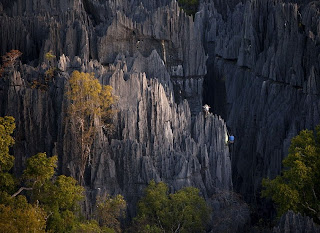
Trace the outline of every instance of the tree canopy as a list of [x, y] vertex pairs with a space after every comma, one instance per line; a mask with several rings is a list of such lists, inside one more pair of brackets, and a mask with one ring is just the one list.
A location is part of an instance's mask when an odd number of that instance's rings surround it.
[[[52, 53], [51, 49], [50, 51], [46, 53], [44, 57], [47, 62], [49, 66], [47, 70], [45, 71], [46, 79], [48, 79], [53, 78], [54, 76], [55, 70], [56, 72], [56, 67], [54, 67], [54, 63], [56, 56]], [[45, 80], [47, 81], [49, 80]]]
[[105, 198], [100, 198], [97, 203], [97, 216], [93, 217], [89, 221], [81, 219], [80, 208], [80, 202], [84, 197], [84, 188], [78, 184], [74, 178], [63, 175], [58, 176], [55, 174], [58, 160], [57, 156], [48, 157], [46, 153], [39, 153], [27, 159], [26, 163], [26, 167], [21, 177], [14, 177], [10, 172], [14, 162], [14, 156], [10, 155], [9, 148], [14, 145], [14, 140], [11, 135], [15, 128], [15, 121], [13, 117], [0, 117], [0, 232], [88, 232], [120, 232], [120, 218], [124, 215], [126, 207], [126, 203], [122, 196], [118, 195], [113, 198], [109, 196]]
[[197, 11], [199, 6], [199, 0], [178, 0], [179, 5], [186, 13], [186, 14], [190, 15], [194, 15]]
[[[70, 121], [72, 125], [73, 132], [77, 135], [76, 142], [79, 147], [80, 155], [79, 164], [80, 168], [79, 181], [83, 182], [84, 171], [90, 155], [90, 151], [96, 129], [99, 127], [103, 127], [103, 129], [110, 129], [111, 125], [110, 120], [112, 116], [113, 112], [112, 106], [115, 102], [116, 98], [112, 93], [112, 87], [108, 85], [101, 85], [97, 79], [95, 78], [93, 73], [85, 73], [77, 71], [74, 71], [71, 76], [69, 82], [69, 89], [67, 93], [67, 96], [70, 101], [70, 104], [68, 108], [68, 113]], [[94, 119], [99, 116], [101, 120], [101, 125], [96, 125]]]
[[6, 54], [2, 56], [2, 66], [0, 66], [0, 77], [1, 77], [4, 71], [7, 67], [14, 67], [15, 64], [17, 60], [22, 54], [19, 50], [12, 50], [6, 53]]
[[319, 201], [320, 193], [320, 126], [317, 126], [315, 131], [309, 130], [303, 130], [297, 136], [292, 139], [288, 155], [283, 161], [283, 165], [284, 167], [281, 174], [272, 180], [268, 179], [263, 179], [262, 184], [265, 189], [261, 192], [263, 197], [271, 197], [277, 207], [278, 214], [282, 216], [286, 211], [291, 210], [305, 214], [313, 218], [316, 222], [320, 223], [320, 199]]
[[167, 185], [165, 183], [161, 182], [157, 184], [152, 180], [147, 188], [146, 188], [144, 197], [138, 202], [138, 214], [135, 220], [139, 232], [204, 232], [206, 223], [207, 223], [209, 216], [209, 210], [204, 199], [199, 194], [199, 189], [192, 187], [187, 187], [180, 190], [173, 194], [169, 194]]
[[24, 178], [30, 182], [34, 184], [35, 183], [42, 185], [47, 181], [53, 177], [55, 170], [57, 166], [57, 156], [55, 156], [48, 158], [47, 157], [46, 153], [38, 153], [27, 160], [27, 164], [26, 168], [24, 172]]
[[66, 232], [71, 231], [77, 222], [77, 212], [79, 209], [79, 201], [83, 199], [83, 187], [79, 186], [74, 178], [62, 175], [58, 176], [54, 176], [55, 170], [57, 166], [57, 156], [47, 157], [46, 153], [38, 153], [27, 160], [27, 166], [22, 177], [26, 180], [26, 184], [32, 188], [31, 192], [27, 195], [30, 199], [31, 203], [38, 204], [47, 214], [47, 230], [52, 230], [55, 232]]
[[12, 191], [14, 187], [14, 180], [12, 175], [8, 172], [13, 166], [14, 160], [14, 156], [10, 155], [9, 152], [9, 148], [14, 144], [14, 140], [12, 136], [11, 135], [13, 132], [15, 128], [15, 124], [14, 119], [15, 118], [7, 116], [5, 117], [0, 117], [0, 191], [8, 190]]
[[[14, 117], [0, 117], [0, 212], [0, 232], [45, 232], [45, 230], [57, 232], [68, 232], [76, 225], [76, 212], [79, 207], [79, 202], [83, 197], [83, 188], [77, 184], [76, 180], [71, 177], [67, 177], [63, 175], [55, 176], [55, 170], [57, 166], [57, 156], [47, 157], [46, 153], [39, 153], [27, 159], [26, 168], [23, 173], [22, 179], [16, 179], [9, 172], [13, 165], [14, 157], [9, 154], [9, 147], [13, 146], [14, 140], [11, 135], [15, 127]], [[16, 186], [21, 186], [17, 192]]]
[[7, 171], [11, 169], [13, 165], [14, 158], [13, 156], [9, 154], [9, 147], [10, 147], [14, 144], [14, 140], [12, 136], [11, 135], [13, 132], [15, 128], [15, 124], [14, 119], [15, 118], [7, 116], [5, 117], [0, 117], [0, 171]]
[[112, 229], [116, 232], [121, 232], [120, 217], [124, 217], [126, 208], [126, 202], [123, 197], [122, 195], [117, 195], [114, 197], [107, 195], [107, 196], [103, 198], [99, 198], [97, 201], [97, 219], [101, 226], [105, 228], [110, 230]]
[[0, 204], [0, 233], [6, 233], [11, 232], [9, 233], [32, 232], [45, 232], [46, 224], [45, 218], [46, 214], [44, 210], [38, 206], [29, 204], [24, 196], [20, 195], [12, 200], [10, 205], [6, 204]]
[[15, 197], [10, 195], [15, 190], [15, 181], [13, 176], [8, 171], [13, 167], [14, 157], [9, 154], [9, 148], [14, 145], [14, 140], [11, 135], [15, 128], [15, 121], [13, 117], [7, 116], [5, 117], [0, 117], [0, 233], [3, 232], [45, 232], [45, 213], [40, 207], [29, 204], [25, 196], [21, 196]]

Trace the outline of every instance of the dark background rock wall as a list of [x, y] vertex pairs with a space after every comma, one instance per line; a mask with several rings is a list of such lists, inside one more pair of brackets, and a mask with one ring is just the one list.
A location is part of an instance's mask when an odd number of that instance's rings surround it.
[[[320, 28], [319, 1], [305, 1], [297, 3], [276, 1], [262, 1], [256, 0], [238, 4], [233, 10], [228, 12], [226, 19], [220, 13], [219, 4], [209, 3], [203, 5], [201, 13], [206, 15], [206, 50], [209, 56], [207, 63], [208, 72], [204, 81], [204, 101], [211, 104], [213, 112], [220, 114], [226, 120], [230, 132], [235, 135], [236, 141], [231, 155], [232, 159], [233, 182], [235, 189], [241, 193], [249, 203], [261, 206], [260, 193], [260, 188], [261, 179], [265, 177], [273, 178], [280, 173], [282, 160], [286, 155], [291, 138], [304, 128], [313, 129], [320, 121], [319, 81], [320, 67]], [[264, 207], [259, 211], [259, 215], [268, 212]]]

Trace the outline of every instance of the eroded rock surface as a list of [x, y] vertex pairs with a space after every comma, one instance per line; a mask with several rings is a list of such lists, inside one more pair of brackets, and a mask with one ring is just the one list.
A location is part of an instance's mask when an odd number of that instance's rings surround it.
[[[93, 198], [106, 192], [123, 194], [128, 201], [130, 213], [134, 215], [134, 205], [150, 180], [166, 182], [172, 192], [186, 186], [194, 186], [199, 188], [203, 196], [209, 198], [219, 190], [232, 191], [231, 170], [231, 163], [229, 155], [229, 148], [226, 144], [226, 127], [224, 121], [218, 116], [210, 115], [205, 118], [201, 111], [192, 119], [188, 101], [184, 100], [178, 104], [174, 101], [173, 86], [163, 61], [155, 50], [147, 59], [139, 55], [134, 58], [121, 55], [117, 57], [116, 63], [107, 68], [94, 61], [86, 63], [77, 58], [71, 62], [69, 58], [64, 56], [60, 58], [59, 65], [62, 69], [47, 85], [32, 87], [35, 77], [31, 74], [44, 75], [44, 71], [39, 67], [35, 69], [25, 65], [20, 67], [18, 71], [7, 69], [2, 80], [1, 100], [0, 107], [5, 115], [12, 115], [17, 119], [16, 142], [13, 153], [17, 156], [16, 164], [17, 172], [21, 171], [26, 158], [39, 151], [45, 151], [50, 155], [58, 153], [61, 172], [76, 177], [79, 172], [78, 160], [78, 149], [74, 142], [74, 134], [70, 132], [66, 112], [67, 102], [65, 98], [65, 85], [69, 77], [69, 72], [75, 68], [87, 72], [95, 72], [101, 82], [111, 84], [114, 89], [114, 94], [118, 96], [117, 113], [114, 118], [115, 134], [107, 137], [102, 129], [97, 132], [92, 154], [85, 173], [88, 198]], [[147, 66], [151, 61], [154, 66]], [[90, 204], [87, 211], [91, 211]]]
[[[115, 94], [119, 96], [118, 111], [114, 119], [116, 130], [114, 135], [105, 135], [102, 129], [97, 133], [92, 156], [86, 172], [86, 183], [89, 201], [104, 192], [121, 193], [130, 201], [130, 214], [134, 214], [133, 206], [150, 179], [168, 182], [171, 192], [189, 184], [198, 187], [206, 198], [216, 197], [211, 202], [223, 216], [228, 216], [227, 209], [240, 208], [231, 218], [238, 221], [228, 227], [216, 224], [219, 218], [217, 213], [213, 214], [214, 229], [234, 231], [247, 224], [248, 210], [243, 202], [229, 203], [229, 193], [233, 186], [251, 203], [259, 204], [261, 178], [266, 177], [274, 178], [280, 172], [282, 159], [286, 156], [290, 139], [303, 129], [312, 128], [320, 122], [319, 80], [320, 68], [320, 7], [318, 1], [282, 0], [210, 0], [202, 1], [198, 13], [192, 18], [182, 12], [176, 1], [164, 0], [122, 0], [108, 1], [86, 0], [23, 0], [9, 1], [5, 0], [0, 2], [0, 55], [14, 48], [23, 52], [22, 62], [29, 64], [6, 70], [0, 82], [0, 115], [12, 115], [17, 119], [16, 142], [14, 149], [16, 157], [16, 172], [20, 173], [27, 157], [44, 150], [50, 155], [59, 154], [59, 173], [77, 175], [77, 153], [65, 114], [68, 103], [65, 98], [65, 86], [71, 72], [75, 69], [86, 72], [94, 72], [101, 83], [113, 85]], [[59, 58], [55, 64], [59, 69], [53, 79], [45, 81], [44, 73], [48, 67], [43, 55], [50, 50]], [[225, 146], [226, 126], [220, 116], [226, 120], [229, 132], [235, 135], [236, 141], [230, 149]], [[214, 114], [204, 118], [200, 110], [203, 103], [209, 103]], [[92, 211], [88, 203], [87, 212]]]
[[300, 213], [296, 214], [292, 211], [290, 211], [286, 213], [286, 214], [282, 216], [279, 223], [277, 227], [274, 227], [273, 232], [274, 233], [278, 233], [282, 232], [287, 233], [319, 233], [320, 231], [320, 227], [313, 222], [313, 220], [307, 217], [301, 215]]
[[249, 202], [258, 202], [261, 179], [265, 177], [273, 178], [280, 173], [282, 160], [286, 155], [291, 138], [301, 130], [306, 128], [313, 129], [320, 121], [319, 81], [320, 59], [319, 3], [308, 1], [302, 3], [290, 2], [253, 0], [255, 1], [245, 1], [236, 5], [233, 11], [229, 11], [226, 19], [221, 15], [213, 2], [203, 5], [200, 12], [207, 20], [206, 48], [209, 54], [208, 65], [208, 74], [204, 82], [205, 100], [211, 103], [213, 111], [223, 116], [227, 121], [227, 125], [236, 138], [234, 149], [235, 153], [232, 157], [233, 182], [236, 190], [241, 192]]

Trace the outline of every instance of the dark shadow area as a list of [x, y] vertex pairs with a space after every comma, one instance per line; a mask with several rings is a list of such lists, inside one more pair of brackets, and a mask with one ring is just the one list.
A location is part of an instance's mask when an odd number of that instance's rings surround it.
[[208, 53], [209, 57], [207, 61], [207, 73], [204, 78], [203, 87], [203, 104], [207, 104], [211, 107], [210, 112], [220, 115], [227, 122], [227, 106], [225, 81], [224, 76], [220, 73], [218, 69], [215, 69], [215, 61], [214, 44], [210, 43], [206, 46], [208, 46]]

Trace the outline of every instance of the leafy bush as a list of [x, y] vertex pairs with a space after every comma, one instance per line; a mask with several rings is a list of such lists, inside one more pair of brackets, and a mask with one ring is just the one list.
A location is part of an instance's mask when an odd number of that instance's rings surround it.
[[184, 232], [188, 233], [195, 232], [204, 232], [207, 221], [209, 217], [209, 210], [204, 199], [199, 194], [199, 189], [192, 187], [187, 187], [180, 190], [173, 194], [168, 194], [168, 188], [166, 184], [162, 182], [157, 184], [152, 180], [145, 191], [145, 195], [138, 204], [138, 215], [135, 220], [138, 232]]
[[268, 179], [263, 179], [262, 184], [265, 189], [261, 192], [263, 197], [270, 197], [276, 204], [279, 216], [283, 214], [289, 210], [291, 210], [305, 214], [313, 218], [316, 222], [320, 223], [320, 141], [320, 126], [318, 126], [315, 131], [308, 130], [304, 130], [299, 133], [299, 135], [293, 138], [290, 145], [288, 157], [283, 160], [284, 169], [282, 170], [282, 174], [272, 180]]
[[187, 13], [185, 14], [191, 15], [195, 15], [196, 11], [197, 12], [199, 5], [199, 0], [178, 0], [179, 6]]

